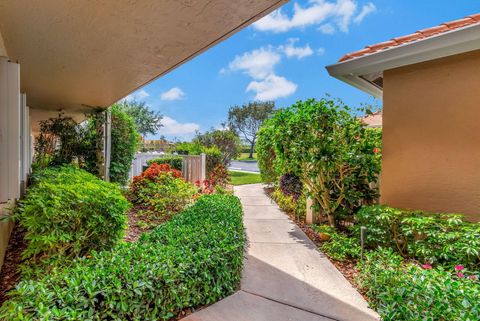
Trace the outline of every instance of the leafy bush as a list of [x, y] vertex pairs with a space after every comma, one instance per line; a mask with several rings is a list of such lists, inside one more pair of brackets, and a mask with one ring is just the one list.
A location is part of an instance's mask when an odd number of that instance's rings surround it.
[[34, 184], [28, 189], [25, 199], [20, 202], [16, 217], [20, 225], [24, 227], [26, 231], [25, 238], [29, 243], [22, 255], [24, 259], [28, 259], [30, 263], [38, 263], [43, 260], [55, 258], [69, 258], [83, 256], [94, 250], [101, 250], [110, 248], [122, 239], [126, 226], [127, 218], [125, 214], [129, 207], [128, 203], [117, 186], [100, 180], [88, 172], [72, 167], [63, 167], [46, 169], [34, 175]]
[[344, 261], [348, 259], [357, 259], [360, 257], [361, 249], [359, 239], [353, 238], [346, 235], [329, 226], [323, 225], [313, 225], [312, 228], [318, 233], [322, 233], [328, 235], [329, 239], [324, 241], [321, 245], [321, 250], [327, 254], [331, 258], [338, 261]]
[[[305, 101], [300, 101], [288, 108], [280, 110], [262, 126], [261, 135], [265, 135], [265, 141], [260, 140], [257, 149], [261, 170], [270, 167], [275, 169], [275, 174], [292, 173], [300, 177], [308, 192], [320, 208], [322, 213], [328, 218], [329, 224], [333, 226], [346, 217], [352, 215], [363, 205], [374, 203], [378, 197], [378, 190], [375, 184], [380, 170], [381, 157], [379, 148], [381, 136], [381, 131], [367, 129], [351, 110], [340, 102], [329, 99], [318, 100], [310, 99]], [[267, 160], [270, 156], [274, 156], [273, 160]], [[272, 176], [269, 172], [266, 177]]]
[[368, 252], [364, 261], [359, 264], [359, 271], [358, 283], [365, 291], [374, 307], [379, 313], [384, 321], [392, 321], [396, 320], [411, 321], [424, 320], [447, 321], [453, 320], [464, 321], [480, 320], [480, 308], [478, 304], [480, 296], [480, 283], [476, 275], [471, 274], [466, 277], [462, 274], [459, 275], [453, 271], [446, 270], [441, 267], [433, 269], [429, 267], [425, 269], [410, 263], [405, 263], [401, 257], [390, 249]]
[[130, 198], [133, 203], [145, 206], [150, 210], [151, 219], [158, 219], [163, 220], [171, 217], [181, 211], [192, 202], [195, 189], [193, 185], [185, 181], [181, 176], [181, 172], [172, 168], [167, 164], [159, 164], [153, 163], [141, 175], [134, 177], [130, 187]]
[[356, 215], [357, 226], [367, 226], [366, 245], [372, 248], [380, 246], [395, 248], [402, 256], [414, 258], [422, 262], [446, 264], [450, 265], [461, 264], [469, 266], [480, 266], [480, 224], [462, 221], [462, 215], [456, 214], [440, 214], [396, 209], [386, 206], [376, 206], [363, 207]]
[[154, 163], [161, 164], [167, 164], [173, 169], [181, 171], [182, 169], [183, 158], [180, 156], [166, 156], [164, 157], [158, 157], [147, 161], [147, 165], [150, 165]]
[[298, 220], [304, 220], [306, 215], [306, 200], [303, 194], [296, 200], [291, 196], [285, 195], [281, 190], [277, 188], [272, 192], [271, 197], [283, 211], [292, 215], [295, 215]]
[[122, 244], [113, 250], [93, 253], [91, 258], [78, 259], [73, 266], [64, 270], [58, 269], [38, 280], [25, 280], [19, 283], [10, 300], [4, 303], [0, 310], [0, 319], [5, 320], [168, 320], [184, 309], [212, 303], [234, 292], [239, 287], [245, 240], [242, 222], [242, 210], [238, 197], [223, 195], [207, 195], [200, 198], [198, 202], [170, 221], [158, 227], [149, 234], [144, 234], [139, 242]]
[[282, 191], [284, 195], [291, 196], [294, 200], [298, 200], [298, 198], [302, 195], [303, 191], [303, 185], [299, 177], [293, 174], [289, 173], [282, 175], [280, 179], [280, 188]]

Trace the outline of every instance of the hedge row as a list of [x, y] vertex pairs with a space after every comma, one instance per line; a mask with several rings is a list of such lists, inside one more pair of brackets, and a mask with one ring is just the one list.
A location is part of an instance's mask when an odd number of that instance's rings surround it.
[[0, 319], [7, 320], [168, 320], [186, 308], [212, 303], [234, 292], [239, 286], [245, 238], [242, 222], [242, 209], [237, 197], [225, 195], [207, 195], [201, 197], [196, 204], [141, 238], [139, 242], [122, 244], [111, 251], [96, 252], [89, 258], [78, 259], [72, 267], [63, 270], [58, 269], [39, 280], [22, 281], [14, 292], [14, 296], [0, 308]]

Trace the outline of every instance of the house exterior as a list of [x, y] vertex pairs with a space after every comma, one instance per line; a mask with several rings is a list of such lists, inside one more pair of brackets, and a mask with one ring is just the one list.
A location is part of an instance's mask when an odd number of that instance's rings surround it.
[[[284, 4], [288, 0], [228, 1], [189, 0], [169, 1], [148, 0], [136, 1], [74, 1], [52, 0], [39, 1], [19, 0], [5, 0], [0, 2], [0, 216], [8, 215], [9, 210], [22, 195], [30, 171], [34, 135], [39, 129], [39, 121], [54, 117], [60, 112], [81, 122], [87, 114], [104, 110], [113, 103], [146, 84], [178, 67]], [[12, 226], [12, 222], [0, 220], [0, 263], [1, 267]], [[106, 167], [108, 167], [109, 150], [105, 148]], [[105, 132], [108, 138], [108, 123]]]
[[479, 128], [480, 112], [480, 13], [463, 18], [386, 41], [346, 55], [338, 63], [326, 67], [330, 75], [377, 97], [383, 99], [383, 127], [382, 170], [380, 182], [381, 203], [400, 208], [419, 209], [427, 211], [464, 213], [470, 221], [480, 221], [480, 132]]

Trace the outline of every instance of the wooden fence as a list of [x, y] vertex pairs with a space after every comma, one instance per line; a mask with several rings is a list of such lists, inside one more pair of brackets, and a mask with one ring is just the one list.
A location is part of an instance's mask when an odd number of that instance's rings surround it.
[[[198, 180], [202, 182], [206, 177], [206, 154], [200, 155], [177, 155], [183, 157], [182, 168], [182, 175], [184, 179], [192, 183], [194, 183]], [[172, 155], [149, 153], [137, 153], [133, 161], [129, 174], [129, 179], [132, 180], [134, 176], [140, 175], [143, 171], [143, 167], [147, 165], [147, 161], [156, 158], [167, 157]]]

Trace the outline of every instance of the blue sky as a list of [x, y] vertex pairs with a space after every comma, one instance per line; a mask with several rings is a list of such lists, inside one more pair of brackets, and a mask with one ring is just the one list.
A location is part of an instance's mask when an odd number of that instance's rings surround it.
[[164, 116], [164, 126], [154, 138], [163, 135], [170, 139], [189, 140], [196, 130], [204, 131], [220, 125], [226, 118], [229, 107], [255, 100], [274, 100], [277, 107], [286, 107], [300, 99], [321, 98], [327, 93], [342, 100], [351, 106], [375, 102], [372, 97], [329, 76], [324, 67], [335, 62], [346, 53], [358, 50], [367, 45], [383, 41], [475, 13], [480, 12], [480, 0], [373, 0], [369, 1], [341, 0], [291, 1], [269, 16], [250, 26], [159, 79], [147, 85], [128, 97], [146, 101], [152, 109], [160, 111]]

